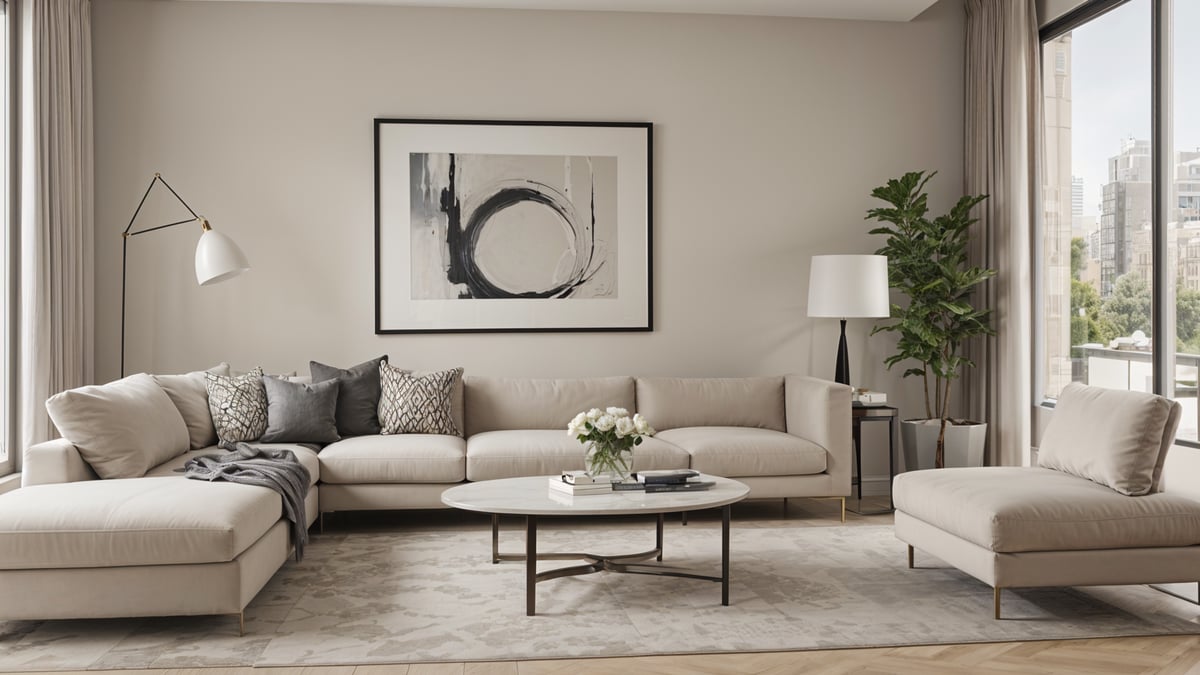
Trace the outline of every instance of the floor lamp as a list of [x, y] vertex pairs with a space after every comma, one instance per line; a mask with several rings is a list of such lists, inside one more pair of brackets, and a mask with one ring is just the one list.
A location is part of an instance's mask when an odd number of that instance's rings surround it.
[[878, 255], [819, 255], [812, 257], [809, 289], [808, 316], [815, 318], [839, 318], [841, 330], [835, 369], [835, 382], [850, 385], [849, 363], [845, 328], [847, 318], [882, 318], [890, 315], [887, 257]]
[[[120, 369], [121, 377], [125, 377], [126, 307], [127, 299], [126, 278], [129, 238], [135, 236], [190, 223], [198, 223], [203, 230], [195, 252], [195, 271], [198, 284], [203, 286], [227, 280], [250, 269], [248, 262], [244, 254], [232, 239], [212, 229], [207, 219], [200, 216], [162, 179], [160, 174], [156, 172], [123, 233], [122, 268], [121, 343]], [[192, 217], [187, 219], [134, 231], [133, 226], [152, 189], [160, 182], [188, 211]]]

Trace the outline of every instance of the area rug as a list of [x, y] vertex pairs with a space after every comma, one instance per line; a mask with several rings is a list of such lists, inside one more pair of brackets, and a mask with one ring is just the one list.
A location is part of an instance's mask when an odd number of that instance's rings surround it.
[[[991, 588], [920, 553], [916, 570], [907, 569], [905, 548], [886, 526], [796, 527], [742, 527], [734, 526], [730, 607], [720, 606], [720, 584], [686, 579], [605, 573], [546, 581], [537, 587], [538, 616], [525, 616], [523, 563], [490, 564], [490, 533], [485, 529], [319, 535], [310, 543], [303, 562], [288, 562], [246, 610], [246, 636], [238, 637], [236, 618], [224, 617], [0, 623], [0, 670], [100, 669], [353, 664], [592, 657], [742, 651], [763, 651], [1193, 633], [1198, 612], [1185, 603], [1171, 615], [1151, 609], [1163, 607], [1158, 592], [1141, 585], [1097, 592], [1073, 589], [1004, 591], [1004, 620], [993, 621]], [[630, 552], [652, 548], [653, 529], [552, 529], [539, 532], [539, 548], [607, 553]], [[667, 526], [666, 561], [716, 571], [720, 560], [719, 530], [710, 525]], [[504, 532], [501, 549], [517, 552], [523, 547], [520, 532]]]

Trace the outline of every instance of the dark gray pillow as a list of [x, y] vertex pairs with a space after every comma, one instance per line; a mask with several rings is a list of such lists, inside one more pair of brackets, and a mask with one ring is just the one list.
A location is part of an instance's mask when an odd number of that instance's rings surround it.
[[259, 440], [265, 443], [331, 443], [339, 440], [336, 424], [336, 411], [340, 382], [336, 380], [310, 384], [292, 382], [265, 375], [262, 379], [267, 399], [267, 429]]
[[309, 362], [313, 383], [337, 379], [341, 383], [336, 408], [336, 421], [338, 433], [343, 437], [379, 434], [381, 429], [378, 417], [378, 406], [381, 392], [379, 370], [380, 363], [385, 361], [389, 358], [385, 355], [346, 369], [330, 366], [314, 361]]

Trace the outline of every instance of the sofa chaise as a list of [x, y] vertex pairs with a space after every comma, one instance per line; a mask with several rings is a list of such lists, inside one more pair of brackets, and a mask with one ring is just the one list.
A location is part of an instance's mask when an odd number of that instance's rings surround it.
[[[783, 377], [681, 379], [620, 377], [557, 379], [465, 377], [452, 393], [452, 414], [463, 437], [438, 434], [365, 435], [342, 439], [318, 450], [298, 444], [264, 444], [271, 449], [291, 449], [312, 476], [305, 510], [309, 526], [322, 513], [341, 511], [442, 508], [440, 492], [464, 481], [556, 473], [583, 467], [583, 446], [566, 434], [565, 425], [579, 410], [616, 405], [641, 412], [660, 430], [634, 452], [635, 469], [691, 468], [740, 480], [751, 486], [750, 498], [827, 497], [844, 500], [851, 486], [850, 388], [810, 377], [790, 375]], [[146, 438], [171, 438], [176, 449], [136, 478], [99, 479], [107, 457], [85, 459], [88, 449], [59, 438], [25, 450], [21, 489], [0, 496], [0, 591], [7, 599], [0, 607], [0, 619], [35, 619], [224, 614], [238, 615], [288, 558], [292, 545], [279, 494], [259, 486], [187, 480], [177, 470], [191, 457], [222, 452], [216, 447], [194, 447], [210, 430], [188, 413], [188, 401], [171, 396], [178, 409], [128, 420], [110, 412], [96, 415], [90, 428], [145, 429]], [[103, 386], [78, 389], [79, 395], [104, 397]], [[145, 443], [152, 455], [167, 441]]]
[[896, 537], [908, 544], [908, 566], [914, 567], [914, 549], [920, 549], [993, 587], [994, 617], [999, 620], [1003, 588], [1167, 583], [1200, 581], [1200, 501], [1161, 491], [1162, 468], [1180, 418], [1180, 404], [1158, 396], [1072, 384], [1063, 391], [1039, 448], [1039, 466], [931, 469], [900, 474], [894, 481]]

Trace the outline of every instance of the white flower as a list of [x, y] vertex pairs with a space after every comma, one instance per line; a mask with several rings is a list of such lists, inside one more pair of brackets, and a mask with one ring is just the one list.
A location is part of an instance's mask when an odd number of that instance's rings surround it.
[[650, 425], [646, 419], [640, 413], [633, 416], [633, 423], [638, 434], [646, 436], [653, 436], [656, 432]]
[[567, 426], [568, 437], [577, 438], [587, 433], [586, 428], [573, 422]]
[[607, 414], [602, 414], [593, 422], [593, 426], [598, 430], [604, 432], [613, 429], [616, 423], [615, 417]]
[[615, 407], [607, 407], [606, 413], [615, 417], [628, 417], [629, 413], [627, 409], [623, 408]]
[[615, 429], [618, 437], [625, 437], [630, 435], [636, 433], [636, 428], [634, 423], [627, 415], [616, 419]]
[[570, 425], [579, 427], [583, 427], [588, 420], [587, 413], [585, 412], [580, 412], [571, 420]]
[[603, 411], [598, 408], [593, 408], [586, 413], [587, 419], [594, 422], [604, 415], [604, 411]]

